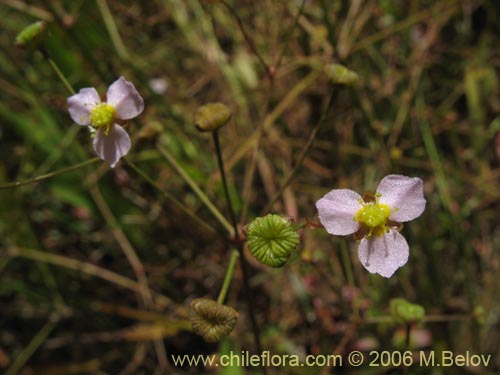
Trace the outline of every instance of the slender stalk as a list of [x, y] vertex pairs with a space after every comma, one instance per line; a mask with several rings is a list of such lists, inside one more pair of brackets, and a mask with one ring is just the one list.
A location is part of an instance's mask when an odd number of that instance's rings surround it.
[[[345, 271], [347, 280], [349, 285], [352, 290], [355, 288], [355, 285], [352, 264], [350, 254], [347, 243], [343, 238], [341, 241], [341, 256]], [[359, 317], [359, 312], [357, 300], [353, 293], [352, 305], [353, 303], [353, 311], [356, 317]]]
[[[78, 272], [97, 277], [126, 289], [128, 289], [140, 294], [144, 293], [144, 291], [139, 283], [116, 273], [89, 263], [63, 256], [42, 251], [17, 247], [7, 249], [6, 255], [13, 257], [19, 257], [32, 260], [37, 262], [41, 262], [69, 269]], [[165, 296], [155, 293], [155, 300], [163, 306], [171, 305], [172, 301]]]
[[314, 127], [304, 147], [299, 155], [291, 172], [287, 176], [281, 186], [278, 192], [274, 195], [270, 201], [263, 210], [263, 214], [269, 212], [272, 208], [274, 204], [282, 195], [285, 190], [289, 185], [295, 177], [305, 158], [307, 154], [310, 150], [317, 135], [319, 131], [329, 118], [333, 103], [336, 96], [335, 86], [333, 91], [328, 102], [327, 107], [319, 120]]
[[232, 236], [234, 236], [233, 229], [231, 225], [224, 216], [210, 200], [207, 196], [199, 187], [196, 183], [184, 170], [169, 151], [160, 145], [157, 145], [157, 148], [160, 153], [169, 163], [184, 180], [191, 188], [198, 197], [205, 205], [213, 215], [228, 232]]
[[[237, 248], [240, 258], [245, 294], [246, 294], [247, 307], [249, 315], [257, 353], [262, 353], [262, 348], [260, 340], [260, 333], [255, 314], [253, 303], [253, 298], [250, 287], [249, 278], [248, 264], [244, 255], [243, 247], [243, 243], [238, 240], [240, 240], [239, 233], [237, 226], [236, 216], [230, 199], [228, 186], [227, 183], [219, 140], [217, 129], [213, 133], [213, 138], [215, 146], [219, 168], [222, 180], [226, 198], [234, 231], [234, 239], [240, 243]], [[267, 371], [265, 367], [260, 368], [265, 375]]]
[[179, 201], [165, 190], [146, 174], [132, 162], [129, 159], [125, 158], [126, 163], [139, 175], [144, 179], [152, 186], [165, 196], [167, 200], [176, 206], [192, 220], [209, 232], [213, 234], [216, 232], [214, 228], [204, 221], [202, 220], [191, 211], [187, 208]]
[[96, 184], [90, 188], [93, 199], [102, 215], [111, 228], [111, 231], [115, 239], [119, 245], [136, 275], [138, 282], [142, 285], [143, 289], [141, 295], [143, 298], [143, 302], [146, 307], [150, 307], [152, 299], [151, 293], [143, 265], [133, 247], [124, 233], [121, 229], [119, 224], [97, 186]]
[[294, 21], [292, 26], [288, 32], [286, 34], [284, 42], [284, 46], [279, 55], [277, 61], [275, 65], [275, 69], [278, 69], [281, 64], [283, 58], [289, 46], [289, 41], [290, 41], [294, 31], [297, 27], [299, 23], [299, 20], [302, 15], [304, 11], [306, 0], [302, 0], [299, 10], [294, 18]]
[[238, 250], [234, 249], [233, 249], [231, 253], [231, 255], [228, 266], [226, 270], [226, 274], [224, 279], [223, 284], [218, 296], [217, 303], [222, 304], [223, 304], [225, 299], [231, 283], [232, 277], [234, 273], [236, 262], [239, 256], [239, 254]]
[[314, 70], [305, 77], [292, 88], [272, 111], [267, 114], [263, 121], [261, 126], [254, 131], [238, 148], [234, 154], [227, 162], [228, 168], [232, 168], [236, 163], [255, 147], [255, 143], [259, 141], [262, 132], [268, 130], [283, 113], [294, 103], [298, 96], [315, 82], [321, 74], [319, 70]]
[[[411, 324], [407, 323], [406, 325], [405, 323], [405, 348], [408, 352], [410, 350], [410, 346], [411, 328]], [[409, 368], [408, 366], [404, 366], [403, 369], [403, 375], [404, 375], [408, 374]]]
[[221, 0], [222, 4], [228, 9], [237, 22], [241, 32], [248, 46], [257, 58], [260, 64], [263, 66], [270, 81], [273, 81], [274, 76], [274, 72], [270, 68], [264, 60], [262, 56], [257, 49], [253, 41], [250, 36], [249, 36], [239, 15], [235, 8], [225, 0]]
[[34, 177], [26, 180], [11, 182], [4, 184], [0, 184], [0, 190], [5, 189], [14, 188], [25, 185], [37, 183], [52, 177], [73, 171], [94, 163], [95, 163], [101, 160], [97, 157], [90, 159], [72, 166], [60, 169], [56, 171]]
[[107, 29], [117, 53], [122, 60], [129, 60], [130, 57], [127, 50], [125, 45], [120, 35], [116, 24], [110, 10], [106, 0], [96, 0], [98, 6], [102, 16], [105, 25]]
[[68, 81], [58, 66], [52, 59], [48, 54], [48, 53], [44, 47], [43, 47], [39, 49], [45, 58], [46, 58], [58, 77], [63, 83], [71, 94], [74, 95], [76, 92], [72, 86]]
[[48, 321], [38, 332], [24, 349], [17, 357], [5, 374], [6, 375], [16, 375], [28, 361], [34, 353], [43, 343], [53, 331], [57, 323], [53, 321]]
[[227, 180], [224, 167], [220, 145], [218, 130], [212, 132], [214, 144], [215, 146], [218, 164], [223, 184], [224, 191], [226, 200], [228, 205], [229, 213], [234, 232], [234, 235], [237, 240], [239, 236], [238, 232], [236, 216], [233, 208], [232, 203], [229, 192]]
[[49, 22], [52, 22], [54, 18], [50, 12], [48, 12], [42, 8], [32, 5], [27, 5], [24, 1], [18, 0], [3, 0], [1, 4], [6, 5], [25, 13], [36, 18]]
[[406, 336], [405, 340], [405, 344], [406, 350], [409, 350], [410, 348], [411, 330], [411, 324], [407, 323], [405, 326]]

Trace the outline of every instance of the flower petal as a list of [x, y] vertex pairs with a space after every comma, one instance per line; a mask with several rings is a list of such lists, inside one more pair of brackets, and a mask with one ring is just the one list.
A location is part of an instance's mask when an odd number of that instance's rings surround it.
[[388, 278], [392, 276], [397, 269], [407, 263], [409, 255], [409, 247], [404, 237], [398, 231], [392, 230], [382, 236], [374, 236], [362, 239], [358, 248], [358, 255], [360, 260], [363, 265], [369, 272], [379, 274], [384, 277]]
[[73, 95], [67, 99], [68, 109], [71, 117], [74, 122], [80, 125], [90, 125], [90, 111], [93, 107], [101, 102], [100, 98], [95, 88], [83, 88], [78, 93]]
[[359, 223], [354, 220], [354, 216], [358, 210], [362, 207], [359, 201], [362, 197], [354, 191], [347, 189], [334, 189], [328, 193], [322, 198], [316, 202], [320, 221], [328, 232], [335, 235], [348, 235], [357, 231], [359, 227]]
[[135, 117], [143, 111], [144, 107], [144, 103], [143, 99], [139, 94], [132, 83], [128, 81], [123, 77], [120, 78], [109, 86], [107, 93], [107, 103], [115, 107], [116, 117], [122, 120], [127, 120]]
[[412, 220], [420, 216], [425, 209], [426, 203], [423, 193], [423, 181], [419, 178], [412, 178], [400, 175], [387, 175], [380, 183], [377, 189], [377, 193], [382, 194], [378, 202], [388, 205], [393, 212], [389, 218], [394, 221], [399, 222], [404, 222]]
[[94, 149], [99, 157], [109, 163], [112, 169], [115, 166], [119, 159], [127, 154], [131, 147], [131, 141], [129, 136], [125, 130], [121, 126], [114, 124], [110, 129], [108, 135], [105, 135], [103, 130], [99, 129], [96, 133], [93, 142]]

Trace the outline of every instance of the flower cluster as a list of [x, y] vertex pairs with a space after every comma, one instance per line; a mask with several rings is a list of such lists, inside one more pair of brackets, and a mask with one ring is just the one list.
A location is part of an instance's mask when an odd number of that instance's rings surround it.
[[73, 121], [79, 125], [88, 126], [96, 132], [93, 141], [94, 149], [99, 157], [109, 163], [112, 168], [115, 166], [119, 159], [127, 154], [131, 146], [131, 141], [129, 136], [120, 124], [137, 116], [144, 110], [144, 101], [132, 83], [121, 77], [109, 86], [106, 96], [106, 101], [102, 102], [95, 88], [83, 88], [76, 94], [67, 99], [68, 106], [68, 110]]
[[375, 194], [368, 194], [363, 197], [351, 190], [345, 189], [334, 189], [316, 202], [320, 221], [328, 232], [335, 235], [346, 235], [355, 234], [361, 239], [358, 249], [358, 256], [364, 267], [372, 273], [376, 273], [388, 278], [392, 276], [397, 269], [406, 264], [409, 256], [409, 247], [405, 239], [398, 231], [402, 223], [412, 220], [420, 216], [425, 209], [426, 201], [423, 195], [423, 183], [421, 179], [397, 175], [387, 175], [380, 183]]

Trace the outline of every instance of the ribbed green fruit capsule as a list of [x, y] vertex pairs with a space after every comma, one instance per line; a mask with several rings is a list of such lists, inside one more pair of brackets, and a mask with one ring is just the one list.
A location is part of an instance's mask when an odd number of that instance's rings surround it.
[[190, 305], [189, 315], [192, 326], [194, 332], [203, 337], [206, 342], [215, 342], [219, 341], [230, 333], [234, 327], [239, 314], [236, 310], [228, 306], [222, 305], [212, 300], [205, 298], [199, 298], [192, 301]]
[[291, 252], [296, 248], [299, 242], [299, 236], [292, 223], [288, 220], [278, 215], [269, 214], [264, 217], [257, 218], [247, 226], [247, 243], [249, 251], [254, 255], [254, 257], [262, 263], [271, 267], [282, 267], [288, 260]]
[[340, 64], [329, 64], [324, 67], [324, 71], [327, 77], [334, 83], [352, 86], [357, 84], [359, 80], [359, 77], [357, 73]]
[[194, 116], [194, 122], [195, 126], [199, 131], [204, 132], [213, 131], [219, 128], [224, 126], [228, 123], [231, 118], [232, 114], [231, 110], [224, 104], [219, 102], [214, 103], [209, 103], [204, 105], [197, 109]]
[[40, 21], [33, 23], [28, 26], [21, 31], [17, 36], [15, 40], [15, 45], [20, 48], [25, 49], [29, 48], [34, 47], [41, 42], [46, 33], [47, 29], [47, 25], [45, 21]]
[[421, 305], [411, 303], [401, 298], [395, 298], [390, 301], [390, 310], [392, 315], [396, 322], [403, 324], [408, 324], [417, 323], [423, 320], [425, 316], [425, 310]]

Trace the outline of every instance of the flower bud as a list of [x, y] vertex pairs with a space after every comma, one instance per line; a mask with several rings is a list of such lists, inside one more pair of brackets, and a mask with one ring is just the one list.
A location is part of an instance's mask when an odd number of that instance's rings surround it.
[[231, 307], [220, 304], [212, 300], [204, 298], [194, 299], [191, 303], [189, 312], [191, 324], [194, 332], [203, 337], [206, 342], [215, 342], [219, 341], [233, 330], [239, 313]]
[[281, 267], [286, 263], [292, 250], [296, 248], [299, 242], [299, 236], [294, 227], [290, 221], [278, 215], [269, 214], [264, 217], [257, 218], [247, 226], [247, 243], [249, 251], [254, 255], [254, 257], [262, 263], [271, 267]]
[[15, 40], [15, 45], [22, 49], [26, 49], [37, 46], [42, 40], [46, 33], [47, 29], [47, 25], [45, 21], [40, 21], [33, 23], [23, 29], [17, 36]]
[[218, 102], [214, 103], [209, 103], [197, 109], [194, 116], [194, 122], [195, 126], [200, 132], [204, 132], [213, 131], [217, 129], [226, 125], [229, 121], [232, 115], [231, 111], [225, 104]]
[[392, 315], [396, 322], [403, 324], [408, 324], [417, 323], [423, 320], [425, 315], [425, 311], [423, 307], [417, 304], [411, 303], [401, 298], [395, 298], [390, 301], [390, 310]]
[[472, 316], [476, 323], [481, 326], [485, 326], [487, 323], [487, 314], [485, 308], [482, 306], [476, 306], [473, 311]]
[[359, 77], [357, 73], [349, 69], [342, 65], [338, 64], [329, 64], [324, 67], [324, 71], [326, 75], [333, 83], [345, 85], [349, 86], [353, 86], [357, 84], [359, 80]]

